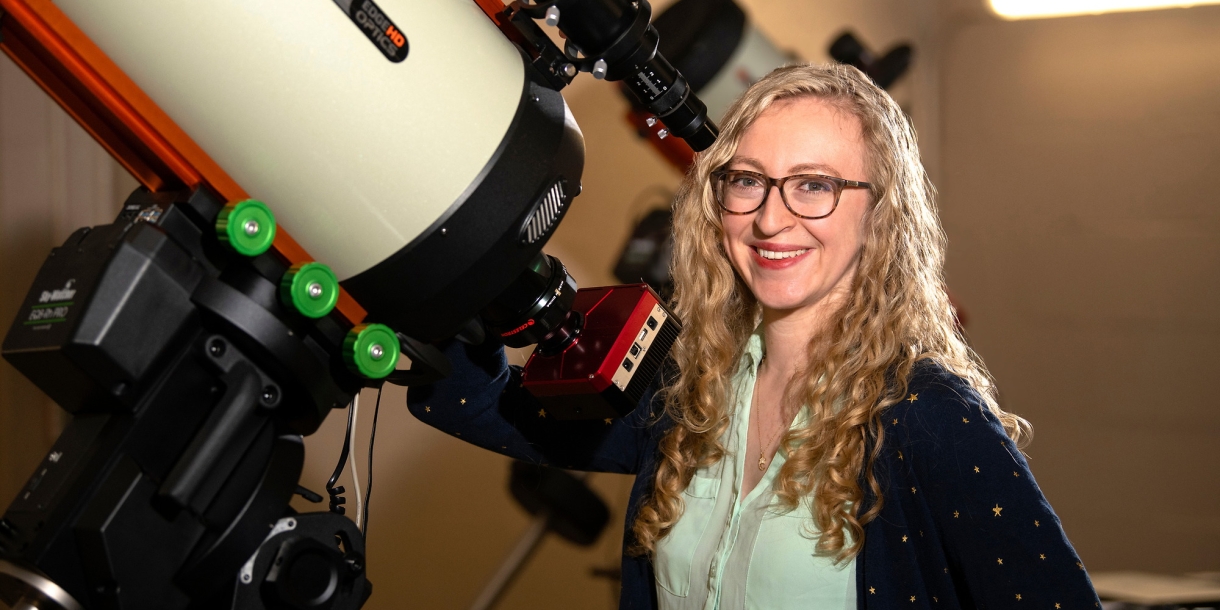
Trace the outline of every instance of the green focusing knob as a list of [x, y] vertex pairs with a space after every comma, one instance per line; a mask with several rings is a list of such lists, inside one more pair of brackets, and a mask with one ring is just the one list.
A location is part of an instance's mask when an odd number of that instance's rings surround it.
[[275, 238], [276, 232], [275, 218], [269, 207], [261, 201], [250, 199], [227, 204], [217, 216], [216, 229], [218, 239], [240, 254], [251, 257], [260, 255], [270, 248]]
[[360, 324], [349, 331], [344, 341], [343, 357], [349, 368], [363, 377], [371, 379], [383, 379], [395, 370], [400, 352], [399, 340], [393, 330], [383, 324]]
[[284, 274], [280, 284], [280, 295], [283, 303], [294, 308], [304, 316], [315, 319], [323, 317], [333, 310], [337, 303], [340, 290], [338, 281], [334, 273], [324, 264], [317, 262], [296, 263]]

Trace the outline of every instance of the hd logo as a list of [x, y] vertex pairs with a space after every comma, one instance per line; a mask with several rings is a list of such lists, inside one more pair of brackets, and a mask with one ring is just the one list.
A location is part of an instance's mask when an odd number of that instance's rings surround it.
[[341, 8], [366, 36], [391, 62], [398, 63], [406, 58], [409, 48], [408, 41], [402, 32], [373, 0], [333, 0]]

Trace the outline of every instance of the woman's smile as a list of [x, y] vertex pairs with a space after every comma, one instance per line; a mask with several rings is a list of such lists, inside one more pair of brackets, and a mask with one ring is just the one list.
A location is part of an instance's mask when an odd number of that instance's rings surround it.
[[804, 260], [814, 248], [762, 242], [751, 245], [750, 247], [755, 256], [752, 257], [753, 263], [762, 269], [776, 270], [789, 268]]

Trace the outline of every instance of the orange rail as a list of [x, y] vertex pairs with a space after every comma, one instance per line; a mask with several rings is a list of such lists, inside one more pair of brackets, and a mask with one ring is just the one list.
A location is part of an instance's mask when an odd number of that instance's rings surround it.
[[[245, 199], [250, 196], [142, 91], [137, 85], [49, 0], [0, 0], [0, 7], [4, 12], [0, 22], [0, 49], [12, 59], [144, 186], [154, 191], [189, 187], [206, 186], [229, 202]], [[314, 260], [287, 232], [281, 229], [277, 234], [272, 250], [287, 264]], [[349, 325], [359, 324], [367, 313], [345, 290], [341, 292], [336, 310]]]

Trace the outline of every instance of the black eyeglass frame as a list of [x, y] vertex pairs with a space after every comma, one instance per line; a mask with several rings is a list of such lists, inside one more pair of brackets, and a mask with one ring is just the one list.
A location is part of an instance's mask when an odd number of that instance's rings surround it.
[[[818, 219], [825, 218], [832, 214], [837, 208], [842, 191], [846, 188], [857, 188], [872, 189], [873, 185], [867, 182], [857, 181], [819, 174], [799, 174], [778, 178], [773, 178], [764, 174], [747, 170], [734, 170], [722, 169], [712, 172], [710, 176], [713, 180], [712, 188], [717, 203], [725, 213], [736, 215], [747, 215], [755, 213], [765, 204], [772, 187], [778, 187], [782, 202], [789, 212], [801, 219]], [[827, 180], [835, 185], [834, 196], [834, 203], [830, 211], [820, 216], [808, 216], [797, 213], [787, 201], [784, 192], [784, 184], [789, 180], [794, 178], [815, 178]], [[724, 204], [720, 187], [715, 183], [723, 180], [730, 174], [746, 175], [758, 179], [765, 184], [766, 189], [763, 196], [756, 207], [748, 211], [740, 212], [728, 209]]]

